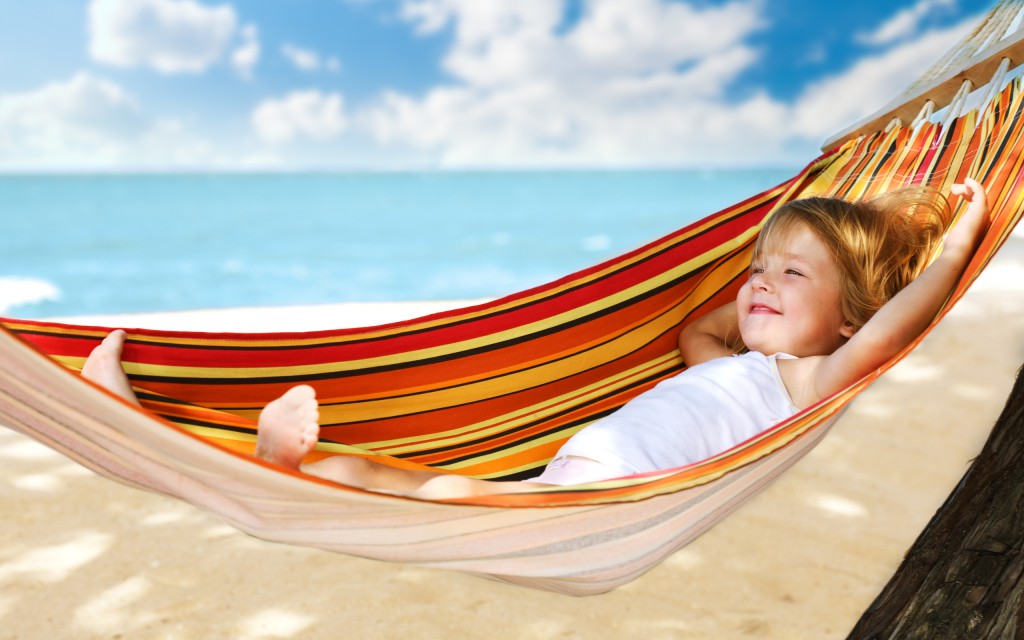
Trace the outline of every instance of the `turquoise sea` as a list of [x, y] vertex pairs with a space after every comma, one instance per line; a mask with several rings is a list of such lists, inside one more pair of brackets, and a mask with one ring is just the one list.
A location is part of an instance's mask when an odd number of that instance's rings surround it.
[[796, 169], [763, 170], [652, 171], [437, 172], [316, 174], [0, 175], [0, 214], [4, 222], [0, 242], [0, 314], [25, 318], [66, 315], [369, 301], [462, 299], [498, 296], [541, 284], [636, 247], [787, 179]]

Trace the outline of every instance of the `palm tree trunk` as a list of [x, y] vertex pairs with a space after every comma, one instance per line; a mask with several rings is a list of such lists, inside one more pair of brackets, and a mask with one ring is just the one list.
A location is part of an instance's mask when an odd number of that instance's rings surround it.
[[897, 572], [850, 633], [849, 640], [880, 639], [921, 640], [1024, 637], [1024, 453], [1024, 371], [1022, 367], [1004, 409], [979, 456], [911, 548]]

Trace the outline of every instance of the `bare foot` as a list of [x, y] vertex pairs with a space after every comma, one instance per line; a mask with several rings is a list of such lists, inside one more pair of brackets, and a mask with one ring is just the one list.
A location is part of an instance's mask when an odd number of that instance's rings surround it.
[[306, 385], [299, 385], [291, 389], [279, 398], [268, 404], [260, 414], [258, 422], [258, 435], [256, 455], [265, 460], [298, 470], [302, 460], [315, 446], [319, 437], [318, 406], [313, 388]]
[[90, 354], [82, 369], [82, 375], [87, 379], [126, 399], [138, 404], [138, 401], [121, 363], [121, 357], [126, 333], [122, 330], [114, 330]]

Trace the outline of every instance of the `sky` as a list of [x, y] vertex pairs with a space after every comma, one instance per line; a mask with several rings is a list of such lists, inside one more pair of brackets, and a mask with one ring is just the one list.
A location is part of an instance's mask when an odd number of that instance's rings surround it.
[[986, 0], [862, 0], [840, 3], [813, 0], [181, 0], [0, 0], [0, 172], [324, 170], [799, 167], [814, 159], [824, 139], [889, 102], [976, 24], [993, 3]]

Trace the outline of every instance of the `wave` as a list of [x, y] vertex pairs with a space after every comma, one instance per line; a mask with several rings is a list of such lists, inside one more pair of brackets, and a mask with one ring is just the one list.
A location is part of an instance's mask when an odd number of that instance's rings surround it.
[[61, 296], [61, 291], [57, 286], [46, 280], [28, 277], [0, 277], [0, 313], [7, 313], [12, 309], [18, 306], [48, 301], [58, 301]]

